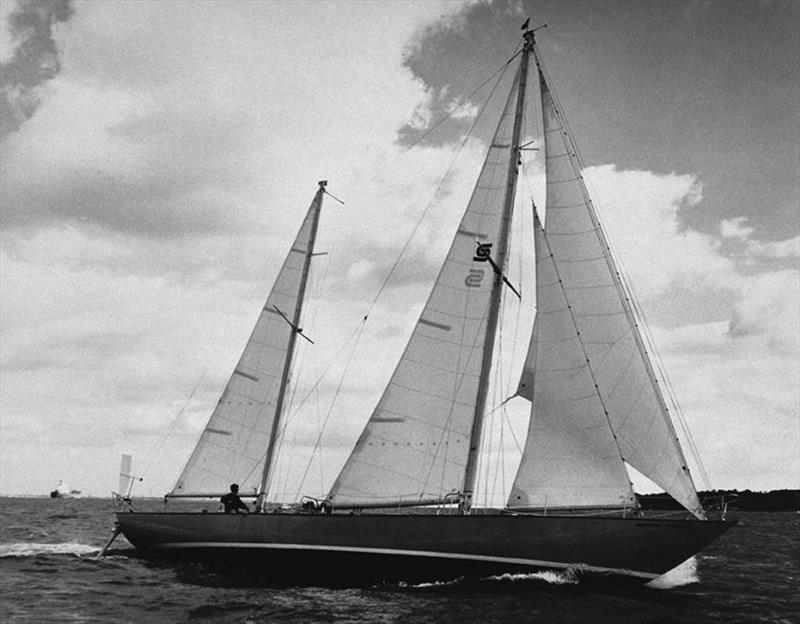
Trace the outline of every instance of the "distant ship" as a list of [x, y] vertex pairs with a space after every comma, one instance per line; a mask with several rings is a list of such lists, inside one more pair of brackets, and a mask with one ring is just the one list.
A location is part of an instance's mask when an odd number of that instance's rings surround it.
[[50, 498], [75, 498], [80, 497], [82, 491], [69, 488], [69, 486], [60, 479], [56, 488], [50, 492]]

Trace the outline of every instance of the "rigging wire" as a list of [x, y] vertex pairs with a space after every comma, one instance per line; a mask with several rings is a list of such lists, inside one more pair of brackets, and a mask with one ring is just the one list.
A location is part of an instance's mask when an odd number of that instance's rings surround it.
[[[292, 474], [294, 461], [296, 454], [292, 454], [289, 466], [283, 466], [281, 459], [286, 443], [285, 436], [289, 427], [294, 421], [293, 417], [302, 406], [294, 407], [299, 389], [299, 385], [291, 383], [291, 393], [288, 400], [280, 431], [277, 435], [275, 457], [273, 467], [277, 477], [278, 467], [282, 468], [283, 480], [278, 489], [271, 493], [275, 496], [279, 492], [284, 492], [288, 490], [288, 484]], [[330, 262], [324, 262], [323, 269], [311, 272], [312, 285], [311, 289], [312, 295], [309, 302], [318, 302], [321, 298], [321, 292], [326, 281]], [[295, 364], [290, 372], [290, 379], [300, 379], [303, 375], [302, 371], [306, 364], [307, 343], [302, 343], [298, 349], [294, 358]], [[309, 305], [306, 309], [311, 309], [313, 313], [308, 320], [313, 327], [319, 311], [319, 305]], [[292, 441], [288, 444], [289, 448], [296, 448], [298, 433], [298, 429], [294, 426]]]
[[[356, 351], [358, 344], [366, 323], [366, 317], [365, 317], [345, 344], [355, 337], [353, 347], [347, 359], [344, 369], [337, 386], [329, 408], [312, 450], [312, 457], [319, 448], [328, 422], [333, 411], [334, 405], [343, 385], [345, 377]], [[312, 463], [310, 460], [307, 464], [298, 488], [295, 494], [295, 501], [300, 495], [300, 493], [303, 488]], [[323, 377], [321, 377], [313, 386], [312, 390], [317, 388]], [[330, 363], [324, 372], [326, 373], [333, 364], [335, 360]]]
[[655, 341], [645, 315], [632, 284], [628, 284], [626, 279], [626, 284], [632, 294], [631, 301], [639, 318], [651, 355], [655, 361], [658, 372], [666, 387], [668, 397], [678, 418], [682, 430], [684, 434], [694, 461], [698, 469], [700, 479], [703, 485], [703, 489], [707, 490], [711, 488], [710, 481], [704, 465], [701, 459], [699, 451], [678, 400], [671, 380], [663, 363], [662, 357], [655, 347]]
[[[490, 92], [460, 144], [446, 171], [440, 179], [432, 195], [431, 199], [421, 213], [389, 271], [382, 282], [378, 291], [370, 305], [364, 318], [366, 320], [384, 291], [387, 285], [407, 251], [418, 230], [434, 203], [441, 189], [449, 177], [456, 163], [472, 134], [503, 78], [510, 62], [510, 60], [491, 76], [500, 74]], [[408, 149], [410, 149], [417, 145], [418, 141]]]
[[183, 405], [174, 416], [166, 432], [156, 441], [148, 454], [148, 461], [145, 467], [142, 471], [142, 475], [146, 475], [149, 471], [155, 459], [156, 454], [160, 451], [167, 439], [173, 432], [179, 419], [185, 412], [205, 378], [208, 368], [204, 368], [185, 401]]
[[420, 136], [410, 145], [401, 150], [401, 154], [413, 149], [425, 139], [444, 122], [451, 118], [453, 114], [457, 111], [476, 93], [494, 78], [499, 73], [504, 73], [508, 66], [521, 52], [521, 43], [518, 43], [514, 53], [510, 58], [491, 75], [466, 96], [463, 96], [456, 106], [449, 111]]
[[[447, 169], [440, 179], [432, 195], [431, 199], [421, 213], [414, 225], [411, 232], [382, 282], [376, 294], [370, 303], [355, 334], [355, 341], [341, 376], [329, 410], [323, 422], [323, 427], [315, 443], [314, 450], [318, 448], [342, 386], [364, 330], [365, 325], [369, 317], [408, 250], [423, 221], [434, 204], [436, 199], [445, 183], [449, 179], [455, 164], [472, 135], [504, 77], [507, 69], [517, 52], [488, 78], [484, 81], [458, 104], [446, 117], [440, 120], [427, 132], [402, 153], [409, 151], [415, 147], [438, 126], [449, 117], [470, 97], [497, 76], [497, 78], [491, 90], [460, 144]], [[310, 466], [307, 466], [298, 493], [305, 481]]]

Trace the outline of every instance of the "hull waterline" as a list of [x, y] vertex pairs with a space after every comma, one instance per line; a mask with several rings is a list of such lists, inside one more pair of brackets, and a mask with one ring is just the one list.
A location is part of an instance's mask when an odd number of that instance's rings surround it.
[[199, 513], [118, 513], [118, 522], [123, 535], [145, 556], [172, 559], [190, 559], [215, 563], [244, 565], [278, 581], [297, 583], [324, 583], [342, 585], [358, 583], [439, 581], [465, 577], [477, 578], [508, 573], [525, 573], [546, 569], [602, 575], [612, 574], [636, 578], [646, 582], [679, 565], [725, 532], [734, 523], [590, 517], [512, 515], [437, 516], [429, 515], [352, 515], [261, 514], [237, 515]]

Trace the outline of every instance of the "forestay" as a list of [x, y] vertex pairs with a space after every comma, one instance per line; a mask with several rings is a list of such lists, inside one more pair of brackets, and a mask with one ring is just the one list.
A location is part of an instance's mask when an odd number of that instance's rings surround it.
[[349, 458], [331, 489], [328, 500], [336, 507], [398, 506], [449, 501], [462, 489], [487, 331], [487, 317], [494, 276], [489, 260], [498, 246], [510, 158], [515, 102], [519, 81], [518, 72], [471, 198], [428, 300], [391, 379]]
[[240, 495], [255, 495], [259, 490], [265, 458], [273, 427], [285, 367], [294, 329], [290, 322], [302, 300], [303, 268], [315, 235], [323, 192], [321, 188], [313, 200], [302, 225], [279, 273], [246, 346], [192, 455], [169, 496], [188, 496], [217, 495], [227, 492], [232, 481], [240, 484]]
[[[641, 341], [582, 178], [579, 162], [549, 88], [540, 72], [546, 155], [546, 239], [539, 232], [539, 244], [545, 243], [550, 256], [537, 290], [539, 310], [537, 328], [522, 378], [534, 378], [532, 393], [522, 387], [519, 392], [533, 400], [529, 437], [508, 505], [523, 501], [538, 501], [551, 496], [554, 482], [565, 491], [558, 501], [571, 501], [582, 491], [589, 501], [627, 500], [630, 488], [624, 488], [617, 465], [622, 459], [663, 488], [694, 514], [702, 516], [698, 498]], [[575, 462], [571, 478], [565, 467], [568, 460]], [[601, 475], [607, 480], [607, 493], [598, 479]], [[555, 442], [539, 439], [544, 435], [554, 436]], [[583, 456], [583, 452], [596, 454], [591, 461]], [[546, 469], [547, 456], [554, 468]], [[563, 350], [559, 355], [556, 345], [560, 342]], [[592, 478], [592, 469], [600, 471]]]

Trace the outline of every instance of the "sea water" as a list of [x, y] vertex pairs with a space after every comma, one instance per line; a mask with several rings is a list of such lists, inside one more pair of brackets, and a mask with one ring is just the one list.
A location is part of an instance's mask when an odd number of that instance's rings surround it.
[[208, 571], [200, 564], [155, 562], [131, 556], [130, 544], [120, 536], [104, 559], [93, 558], [111, 534], [115, 508], [111, 499], [78, 499], [0, 498], [0, 620], [3, 624], [64, 622], [149, 624], [181, 622], [238, 623], [286, 622], [309, 623], [507, 623], [511, 622], [584, 623], [602, 622], [669, 623], [800, 623], [800, 513], [740, 513], [739, 524], [698, 555], [647, 586], [606, 579], [599, 582], [559, 571], [415, 585], [395, 584], [355, 589], [330, 589], [314, 587], [267, 587], [250, 584], [247, 578], [233, 578]]

